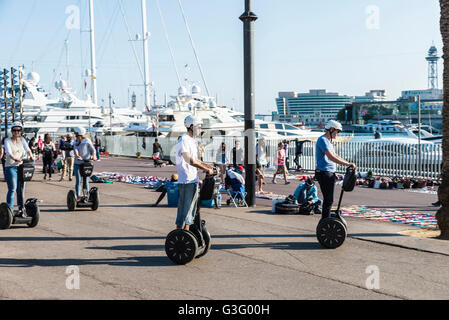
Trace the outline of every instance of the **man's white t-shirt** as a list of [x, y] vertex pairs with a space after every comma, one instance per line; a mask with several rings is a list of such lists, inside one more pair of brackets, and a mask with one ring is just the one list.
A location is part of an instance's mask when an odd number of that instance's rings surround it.
[[183, 184], [199, 182], [197, 168], [193, 166], [186, 162], [181, 153], [189, 152], [190, 157], [194, 159], [198, 159], [198, 151], [197, 142], [191, 137], [187, 134], [184, 134], [179, 140], [176, 146], [176, 164], [178, 176], [178, 183]]

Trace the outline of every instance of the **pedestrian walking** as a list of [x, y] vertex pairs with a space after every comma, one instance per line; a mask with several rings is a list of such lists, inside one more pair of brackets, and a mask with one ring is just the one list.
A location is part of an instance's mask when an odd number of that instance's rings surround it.
[[44, 140], [42, 145], [41, 152], [43, 156], [44, 178], [44, 180], [47, 179], [47, 171], [49, 176], [49, 180], [53, 180], [51, 179], [52, 171], [52, 165], [54, 160], [54, 156], [56, 151], [56, 147], [52, 141], [51, 137], [48, 133], [44, 135]]
[[244, 154], [243, 150], [240, 146], [240, 141], [236, 140], [238, 141], [235, 141], [235, 146], [232, 150], [233, 164], [234, 168], [237, 168], [237, 166], [243, 165], [244, 161]]
[[62, 147], [64, 166], [63, 164], [63, 169], [60, 181], [63, 181], [66, 175], [67, 173], [70, 181], [72, 181], [73, 170], [74, 166], [74, 159], [75, 155], [74, 150], [73, 138], [72, 134], [68, 134], [64, 143]]
[[286, 160], [284, 144], [283, 142], [279, 142], [278, 146], [277, 157], [277, 168], [273, 176], [272, 182], [275, 184], [277, 183], [276, 180], [276, 175], [280, 173], [283, 173], [285, 182], [285, 185], [291, 183], [287, 181], [287, 169], [285, 165]]
[[229, 164], [229, 160], [226, 154], [226, 145], [223, 141], [223, 143], [221, 143], [221, 147], [218, 151], [216, 157], [216, 162], [219, 167], [220, 171], [220, 176], [222, 181], [224, 181], [224, 177], [226, 170], [226, 165]]
[[294, 163], [295, 163], [297, 168], [296, 169], [297, 171], [301, 171], [302, 170], [302, 166], [300, 165], [299, 160], [300, 157], [303, 153], [303, 147], [304, 143], [308, 142], [312, 142], [310, 140], [306, 140], [300, 141], [297, 137], [295, 140], [295, 154]]
[[94, 143], [94, 145], [96, 152], [97, 161], [100, 161], [100, 153], [101, 145], [101, 141], [98, 136], [99, 135], [95, 134]]

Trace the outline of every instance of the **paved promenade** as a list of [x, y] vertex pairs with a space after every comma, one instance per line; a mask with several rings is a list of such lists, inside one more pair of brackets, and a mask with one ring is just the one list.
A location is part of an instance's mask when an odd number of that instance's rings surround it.
[[[66, 208], [66, 194], [74, 186], [74, 182], [59, 182], [59, 175], [54, 175], [52, 181], [44, 181], [41, 173], [37, 171], [34, 178], [27, 186], [26, 196], [42, 198], [40, 223], [34, 230], [19, 225], [0, 232], [0, 298], [5, 299], [449, 299], [449, 242], [435, 239], [404, 236], [398, 232], [419, 229], [406, 225], [348, 217], [349, 236], [343, 246], [335, 250], [325, 250], [316, 241], [315, 230], [319, 216], [279, 216], [271, 213], [271, 201], [258, 199], [256, 208], [234, 208], [225, 206], [218, 210], [203, 208], [202, 213], [212, 237], [211, 251], [204, 257], [184, 266], [176, 266], [165, 256], [164, 245], [165, 237], [174, 227], [176, 209], [163, 206], [156, 208], [149, 207], [160, 195], [139, 185], [121, 183], [95, 184], [100, 190], [100, 208], [94, 212], [88, 209], [68, 212]], [[399, 190], [390, 191], [356, 188], [354, 192], [345, 194], [343, 205], [372, 205], [405, 210], [419, 210], [429, 213], [437, 211], [429, 204], [435, 201], [436, 195], [411, 193]], [[95, 164], [95, 172], [110, 171], [138, 175], [170, 176], [175, 167], [153, 168], [152, 161], [122, 158], [105, 158]], [[300, 181], [292, 181], [291, 185], [271, 184], [267, 178], [266, 190], [281, 194], [291, 194]], [[6, 197], [6, 183], [0, 182], [0, 191], [3, 202]], [[73, 279], [79, 270], [79, 290]]]

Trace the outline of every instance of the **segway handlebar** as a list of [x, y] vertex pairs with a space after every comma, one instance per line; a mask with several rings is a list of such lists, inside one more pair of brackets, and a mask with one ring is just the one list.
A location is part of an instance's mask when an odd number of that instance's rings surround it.
[[213, 177], [218, 175], [220, 170], [218, 169], [220, 168], [215, 167], [214, 166], [212, 175], [206, 172], [206, 177]]

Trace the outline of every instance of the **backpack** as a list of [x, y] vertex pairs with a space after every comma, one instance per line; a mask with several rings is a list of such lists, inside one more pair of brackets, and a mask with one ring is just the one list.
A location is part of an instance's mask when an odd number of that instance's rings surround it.
[[356, 184], [357, 178], [356, 172], [354, 171], [356, 170], [351, 167], [348, 167], [344, 178], [342, 187], [345, 192], [352, 192]]
[[43, 156], [46, 158], [52, 158], [53, 156], [53, 150], [50, 144], [49, 146], [44, 144], [43, 149]]

